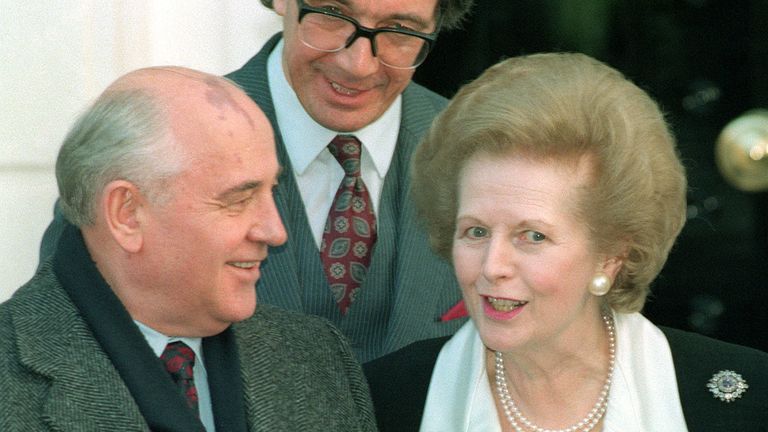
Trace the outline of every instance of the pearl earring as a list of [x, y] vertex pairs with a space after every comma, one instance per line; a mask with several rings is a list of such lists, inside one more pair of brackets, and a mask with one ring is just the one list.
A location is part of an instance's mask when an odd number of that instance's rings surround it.
[[608, 293], [611, 288], [612, 282], [610, 278], [605, 273], [599, 272], [594, 276], [589, 285], [588, 289], [590, 293], [596, 296], [602, 296]]

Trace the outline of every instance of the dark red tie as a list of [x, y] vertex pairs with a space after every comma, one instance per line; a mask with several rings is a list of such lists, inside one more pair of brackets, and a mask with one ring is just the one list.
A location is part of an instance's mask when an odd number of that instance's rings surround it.
[[198, 396], [193, 377], [193, 369], [195, 361], [195, 353], [191, 348], [182, 342], [178, 341], [167, 345], [160, 358], [164, 362], [166, 370], [171, 376], [173, 380], [179, 388], [186, 400], [190, 408], [199, 416], [198, 405]]
[[369, 193], [360, 175], [360, 165], [361, 143], [356, 137], [349, 135], [339, 135], [327, 146], [344, 170], [345, 174], [333, 201], [324, 230], [320, 251], [323, 264], [334, 298], [342, 314], [346, 314], [366, 276], [372, 255], [372, 250], [376, 240], [376, 226], [375, 217]]

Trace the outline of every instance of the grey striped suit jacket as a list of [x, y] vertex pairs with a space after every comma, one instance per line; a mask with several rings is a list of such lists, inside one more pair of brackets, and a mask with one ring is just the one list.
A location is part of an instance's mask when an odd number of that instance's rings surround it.
[[460, 300], [460, 292], [451, 267], [432, 253], [425, 233], [419, 225], [409, 195], [410, 183], [409, 174], [411, 154], [435, 116], [447, 104], [444, 98], [414, 83], [410, 84], [403, 93], [402, 118], [394, 157], [384, 182], [378, 216], [378, 239], [367, 278], [348, 314], [342, 318], [335, 304], [322, 269], [318, 250], [311, 233], [303, 204], [282, 139], [281, 130], [292, 125], [278, 125], [268, 83], [267, 58], [281, 36], [276, 34], [258, 54], [240, 69], [228, 75], [262, 108], [274, 127], [279, 161], [284, 169], [275, 194], [277, 205], [288, 232], [288, 241], [285, 245], [271, 249], [258, 288], [259, 301], [289, 309], [321, 316], [331, 320], [350, 340], [353, 348], [361, 361], [367, 361], [395, 350], [417, 340], [453, 334], [465, 320], [440, 321], [440, 316]]
[[[42, 265], [33, 279], [17, 291], [11, 299], [0, 306], [0, 432], [55, 431], [149, 431], [135, 400], [111, 361], [56, 277], [49, 261]], [[338, 330], [324, 320], [260, 305], [254, 317], [234, 326], [240, 361], [245, 416], [249, 431], [373, 431], [375, 427], [368, 389], [359, 366]]]

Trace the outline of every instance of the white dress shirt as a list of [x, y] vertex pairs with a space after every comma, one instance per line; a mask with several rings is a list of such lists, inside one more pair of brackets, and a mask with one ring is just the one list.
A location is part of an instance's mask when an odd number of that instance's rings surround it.
[[[663, 333], [639, 313], [626, 314], [614, 314], [617, 338], [616, 343], [616, 361], [606, 414], [604, 420], [603, 432], [683, 432], [687, 429], [679, 396], [674, 366], [669, 345]], [[501, 427], [492, 392], [485, 365], [485, 348], [471, 319], [449, 340], [439, 353], [430, 383], [420, 431], [463, 431], [501, 432]]]
[[[319, 249], [322, 238], [323, 229], [333, 200], [344, 175], [343, 169], [327, 149], [328, 145], [334, 137], [341, 133], [323, 127], [308, 115], [285, 77], [281, 61], [284, 43], [281, 39], [268, 58], [268, 67], [269, 86], [280, 130], [293, 170], [305, 208], [313, 237]], [[399, 132], [402, 104], [402, 97], [398, 96], [386, 112], [374, 122], [357, 131], [342, 133], [355, 136], [362, 142], [361, 175], [370, 195], [374, 211], [377, 216], [383, 183], [394, 153]]]
[[180, 341], [184, 343], [192, 349], [195, 354], [195, 361], [193, 369], [193, 376], [198, 395], [198, 407], [201, 421], [208, 432], [215, 432], [215, 426], [213, 416], [210, 393], [204, 361], [201, 338], [188, 338], [170, 337], [162, 334], [138, 321], [134, 321], [138, 326], [154, 353], [159, 358], [169, 343]]

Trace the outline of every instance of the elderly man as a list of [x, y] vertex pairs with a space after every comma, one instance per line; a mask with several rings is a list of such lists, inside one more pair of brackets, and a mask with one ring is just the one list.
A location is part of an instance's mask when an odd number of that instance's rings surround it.
[[0, 308], [0, 430], [89, 430], [218, 431], [275, 430], [375, 430], [370, 401], [358, 364], [340, 332], [324, 320], [260, 305], [257, 312], [255, 286], [270, 247], [279, 247], [287, 238], [272, 196], [280, 172], [270, 123], [258, 107], [238, 88], [224, 79], [182, 68], [153, 68], [131, 72], [110, 86], [76, 124], [61, 147], [56, 167], [61, 209], [67, 220], [51, 258], [42, 263], [36, 275]]
[[[257, 289], [260, 302], [328, 318], [349, 338], [360, 361], [370, 360], [417, 340], [452, 334], [463, 324], [459, 290], [449, 265], [432, 254], [410, 199], [410, 157], [427, 127], [446, 102], [444, 98], [410, 81], [416, 68], [424, 61], [440, 30], [457, 26], [474, 1], [470, 0], [352, 0], [325, 2], [312, 0], [261, 0], [283, 17], [284, 32], [271, 38], [257, 55], [230, 76], [261, 106], [276, 132], [278, 159], [284, 169], [274, 196], [289, 235], [286, 244], [272, 248]], [[58, 222], [54, 222], [42, 243], [43, 256], [54, 242]]]

